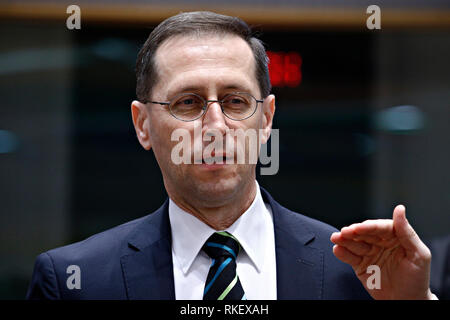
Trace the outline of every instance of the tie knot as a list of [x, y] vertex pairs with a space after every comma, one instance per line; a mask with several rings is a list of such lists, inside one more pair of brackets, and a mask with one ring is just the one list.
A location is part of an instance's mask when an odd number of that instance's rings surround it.
[[238, 241], [234, 236], [227, 232], [216, 232], [210, 236], [204, 245], [202, 249], [208, 254], [208, 256], [214, 259], [218, 259], [220, 257], [231, 257], [235, 260], [240, 250], [240, 245]]

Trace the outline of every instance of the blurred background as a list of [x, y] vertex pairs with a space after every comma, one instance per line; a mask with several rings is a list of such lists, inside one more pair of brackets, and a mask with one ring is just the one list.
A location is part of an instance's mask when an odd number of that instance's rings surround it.
[[[142, 149], [135, 136], [130, 113], [130, 103], [135, 97], [134, 65], [137, 53], [154, 26], [166, 18], [181, 11], [208, 10], [240, 17], [255, 28], [266, 45], [271, 59], [270, 70], [277, 108], [273, 127], [280, 130], [280, 167], [277, 175], [257, 177], [259, 181], [283, 206], [338, 227], [372, 218], [391, 218], [394, 205], [401, 203], [406, 205], [408, 218], [423, 240], [443, 239], [450, 231], [450, 2], [434, 0], [387, 1], [279, 0], [241, 0], [221, 1], [139, 0], [17, 1], [0, 1], [0, 299], [24, 299], [36, 256], [41, 252], [76, 241], [151, 212], [159, 207], [167, 197], [160, 172], [153, 154]], [[376, 3], [381, 9], [381, 30], [370, 30], [366, 27], [367, 7]], [[75, 3], [81, 8], [81, 29], [68, 30], [66, 7]]]

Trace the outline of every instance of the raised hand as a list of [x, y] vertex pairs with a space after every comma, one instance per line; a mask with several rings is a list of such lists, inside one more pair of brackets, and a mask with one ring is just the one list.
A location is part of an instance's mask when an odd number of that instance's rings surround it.
[[[436, 299], [436, 296], [432, 294], [429, 288], [431, 253], [427, 246], [423, 243], [406, 219], [404, 205], [398, 205], [394, 210], [392, 219], [369, 220], [342, 228], [340, 232], [333, 233], [330, 239], [335, 245], [332, 251], [338, 259], [351, 265], [357, 276], [371, 296], [375, 299]], [[380, 280], [381, 288], [369, 288], [367, 280], [372, 275], [366, 271], [371, 264], [380, 267]]]

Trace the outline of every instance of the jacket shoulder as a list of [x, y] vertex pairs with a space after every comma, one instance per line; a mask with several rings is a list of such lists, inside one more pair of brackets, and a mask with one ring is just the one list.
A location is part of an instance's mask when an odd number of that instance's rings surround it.
[[52, 249], [46, 252], [50, 257], [58, 259], [80, 260], [100, 257], [105, 254], [111, 256], [112, 252], [126, 251], [127, 247], [127, 243], [126, 240], [137, 225], [143, 222], [144, 220], [149, 218], [149, 215], [130, 221], [93, 235], [83, 240], [67, 245]]
[[[120, 257], [132, 251], [126, 240], [136, 227], [145, 222], [152, 215], [147, 215], [91, 236], [81, 241], [44, 252], [36, 258], [32, 278], [26, 295], [26, 299], [126, 299], [121, 266]], [[74, 286], [78, 280], [78, 288]]]

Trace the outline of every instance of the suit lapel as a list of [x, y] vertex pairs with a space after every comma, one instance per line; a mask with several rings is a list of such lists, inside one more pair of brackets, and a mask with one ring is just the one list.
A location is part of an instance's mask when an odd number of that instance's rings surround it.
[[303, 222], [298, 214], [291, 212], [277, 203], [270, 195], [267, 191], [261, 188], [261, 192], [265, 202], [269, 203], [272, 209], [275, 230], [277, 281], [277, 299], [292, 299], [311, 300], [322, 299], [323, 273], [324, 262], [322, 250], [315, 248], [311, 245], [314, 239], [315, 235], [305, 227]]
[[142, 299], [151, 300], [156, 299], [160, 300], [175, 299], [173, 273], [173, 268], [171, 250], [171, 240], [170, 225], [168, 215], [168, 199], [162, 207], [148, 216], [136, 227], [128, 241], [130, 247], [133, 251], [129, 254], [121, 257], [121, 263], [126, 285], [128, 298], [133, 300]]

